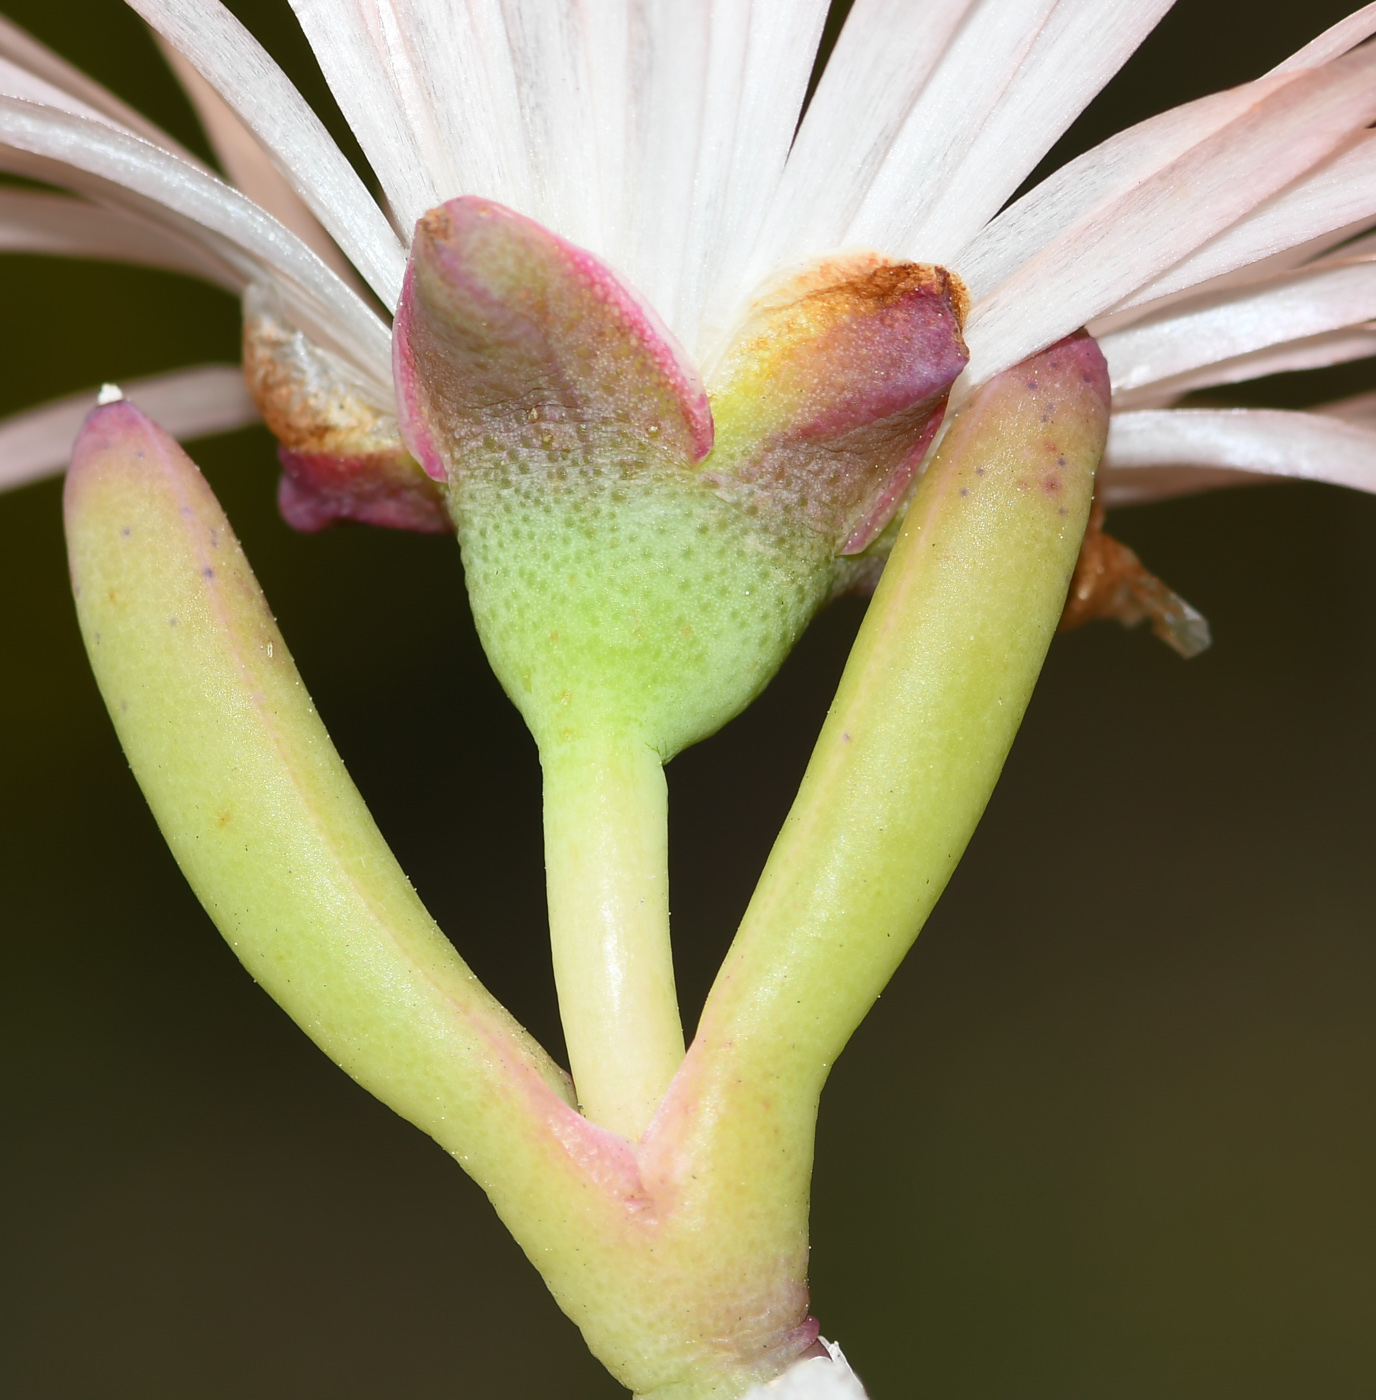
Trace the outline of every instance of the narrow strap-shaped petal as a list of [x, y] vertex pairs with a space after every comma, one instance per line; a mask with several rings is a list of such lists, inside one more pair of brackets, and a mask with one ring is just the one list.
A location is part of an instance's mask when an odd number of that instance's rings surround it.
[[1187, 493], [1193, 472], [1208, 473], [1209, 485], [1224, 484], [1230, 473], [1291, 478], [1325, 482], [1376, 493], [1376, 432], [1330, 416], [1271, 410], [1214, 410], [1192, 409], [1131, 412], [1113, 416], [1104, 457], [1105, 487], [1113, 487], [1106, 504], [1123, 503]]
[[1154, 319], [1101, 338], [1115, 393], [1131, 390], [1273, 346], [1326, 333], [1376, 318], [1376, 260], [1325, 265], [1279, 276], [1234, 291], [1180, 303]]
[[1172, 406], [1183, 395], [1199, 389], [1243, 382], [1282, 373], [1326, 367], [1376, 356], [1376, 321], [1288, 341], [1258, 350], [1205, 364], [1197, 368], [1114, 395], [1114, 411]]
[[[1029, 0], [986, 0], [953, 43], [949, 58], [927, 86], [900, 139], [879, 172], [846, 238], [850, 243], [880, 247], [894, 255], [948, 264], [996, 213], [1085, 106], [1124, 63], [1170, 7], [1172, 0], [1062, 0], [1039, 13]], [[1016, 49], [1004, 34], [1020, 36]]]
[[978, 0], [931, 0], [919, 7], [906, 0], [856, 0], [830, 57], [796, 139], [748, 270], [751, 282], [763, 278], [771, 269], [841, 247], [847, 230], [914, 105], [956, 31]]
[[194, 275], [238, 293], [245, 283], [235, 270], [216, 257], [208, 248], [126, 210], [101, 206], [79, 199], [37, 191], [0, 189], [0, 252], [35, 253], [138, 264]]
[[[390, 202], [404, 239], [409, 242], [412, 225], [422, 212], [439, 202], [450, 179], [448, 170], [435, 167], [444, 154], [416, 67], [424, 37], [399, 24], [395, 8], [385, 0], [293, 0], [293, 8], [340, 108], [368, 158]], [[387, 303], [394, 307], [400, 282]]]
[[704, 314], [724, 333], [736, 318], [746, 265], [789, 155], [828, 8], [822, 0], [719, 0], [714, 4], [708, 90], [695, 178], [694, 223], [686, 260], [679, 335], [700, 350]]
[[292, 83], [255, 39], [218, 0], [130, 0], [136, 10], [177, 49], [182, 52], [258, 136], [302, 198], [389, 309], [396, 302], [405, 268], [405, 252], [357, 175]]
[[1262, 79], [1179, 106], [1120, 132], [1057, 171], [992, 221], [955, 259], [976, 301], [989, 294], [1032, 256], [1091, 212], [1128, 193], [1200, 143], [1243, 116], [1303, 71], [1339, 56], [1352, 46], [1344, 42], [1326, 46], [1324, 35]]
[[977, 300], [991, 294], [1029, 260], [1084, 219], [1143, 184], [1156, 173], [1255, 108], [1258, 103], [1294, 79], [1283, 75], [1218, 93], [1160, 114], [1117, 134], [1062, 167], [994, 219], [955, 259], [963, 279]]
[[367, 306], [296, 237], [231, 186], [136, 137], [97, 122], [12, 99], [0, 98], [0, 143], [115, 183], [228, 240], [316, 303], [334, 327], [335, 336], [362, 366], [370, 366], [381, 383], [391, 377], [381, 367], [390, 365], [390, 338], [387, 328]]
[[[692, 196], [690, 175], [697, 167], [710, 60], [711, 14], [707, 6], [667, 0], [641, 0], [632, 9], [628, 56], [630, 113], [623, 174], [626, 214], [624, 251], [612, 250], [609, 259], [663, 316], [670, 329], [678, 333], [680, 288], [687, 260]], [[654, 190], [653, 198], [637, 199], [638, 190]]]
[[[527, 150], [527, 119], [521, 104], [529, 89], [519, 82], [503, 0], [392, 0], [378, 12], [385, 20], [388, 49], [376, 50], [377, 40], [385, 36], [357, 1], [351, 5], [325, 7], [327, 23], [351, 25], [377, 52], [375, 59], [353, 49], [359, 42], [350, 37], [345, 57], [362, 69], [371, 61], [404, 113], [423, 108], [423, 130], [438, 132], [438, 149], [417, 146], [416, 158], [427, 164], [437, 197], [409, 217], [403, 232], [409, 239], [415, 219], [428, 208], [462, 193], [476, 193], [530, 211], [538, 195], [532, 152]], [[306, 24], [306, 6], [317, 7], [320, 0], [297, 0], [298, 12]], [[393, 141], [390, 129], [377, 133], [377, 140]], [[569, 83], [561, 81], [559, 91], [568, 97]], [[560, 6], [559, 11], [583, 10], [588, 7]], [[392, 52], [404, 48], [404, 58]]]
[[[137, 400], [172, 436], [184, 440], [229, 431], [259, 421], [258, 412], [247, 392], [241, 370], [236, 365], [210, 365], [127, 381], [122, 386], [126, 396]], [[61, 472], [66, 467], [76, 435], [96, 401], [95, 390], [70, 395], [0, 421], [0, 490], [11, 489]]]
[[1376, 392], [1368, 392], [1323, 404], [1311, 410], [1317, 414], [1333, 417], [1368, 428], [1376, 428]]
[[1369, 3], [1329, 28], [1271, 71], [1278, 73], [1291, 72], [1310, 67], [1318, 67], [1347, 52], [1376, 33], [1376, 3]]
[[[511, 71], [515, 82], [530, 173], [532, 215], [571, 240], [589, 248], [605, 249], [607, 239], [602, 221], [603, 201], [595, 112], [592, 101], [590, 36], [586, 6], [565, 5], [547, 6], [510, 0], [502, 6]], [[648, 186], [641, 197], [652, 200], [657, 192]]]
[[[27, 69], [0, 56], [0, 97], [14, 98], [45, 106], [103, 124], [117, 130], [130, 130], [105, 112]], [[166, 149], [171, 148], [156, 140], [154, 144]], [[190, 162], [199, 166], [199, 162]]]
[[354, 269], [246, 125], [184, 55], [158, 36], [159, 47], [196, 111], [221, 167], [233, 184], [295, 234], [347, 282], [359, 290]]
[[1322, 69], [1304, 71], [1267, 94], [1248, 112], [1132, 188], [1095, 207], [974, 306], [966, 330], [972, 356], [968, 382], [975, 385], [1060, 334], [1081, 326], [1187, 255], [1314, 166], [1376, 115], [1376, 52], [1360, 50]]
[[[895, 256], [912, 241], [907, 235], [927, 226], [931, 212], [957, 178], [959, 170], [990, 117], [1007, 98], [1041, 35], [1054, 23], [1059, 0], [978, 0], [955, 33], [912, 105], [841, 239], [842, 245], [873, 246]], [[923, 252], [923, 260], [941, 261], [944, 254], [935, 242]], [[953, 245], [959, 249], [975, 229]], [[920, 10], [913, 21], [921, 23]]]
[[1302, 249], [1328, 234], [1340, 238], [1344, 232], [1376, 220], [1376, 133], [1363, 132], [1354, 142], [1274, 196], [1126, 299], [1110, 313], [1116, 320], [1121, 312], [1134, 309], [1150, 315], [1149, 303], [1238, 272], [1293, 249]]
[[35, 76], [51, 86], [75, 99], [86, 108], [98, 113], [155, 144], [171, 150], [194, 162], [194, 157], [153, 123], [7, 19], [0, 15], [0, 57]]

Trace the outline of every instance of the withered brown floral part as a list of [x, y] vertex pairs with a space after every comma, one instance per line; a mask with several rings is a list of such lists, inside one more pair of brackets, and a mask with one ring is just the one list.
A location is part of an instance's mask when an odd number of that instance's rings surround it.
[[1092, 511], [1058, 631], [1067, 631], [1095, 619], [1115, 619], [1128, 629], [1148, 620], [1154, 635], [1188, 659], [1209, 647], [1212, 639], [1206, 618], [1143, 566], [1136, 553], [1104, 532], [1105, 508], [1096, 500]]
[[438, 484], [430, 480], [402, 443], [395, 416], [368, 403], [326, 353], [290, 325], [270, 294], [251, 287], [244, 298], [243, 367], [250, 394], [277, 441], [283, 472], [278, 491], [279, 509], [294, 529], [312, 533], [342, 520], [427, 533], [449, 533], [453, 529]]

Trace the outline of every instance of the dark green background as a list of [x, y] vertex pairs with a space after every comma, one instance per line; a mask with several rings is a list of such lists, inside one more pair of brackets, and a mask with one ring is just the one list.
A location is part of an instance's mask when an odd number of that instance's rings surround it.
[[[883, 1397], [1331, 1400], [1376, 1395], [1376, 917], [1376, 736], [1376, 500], [1319, 487], [1277, 486], [1120, 514], [1112, 526], [1214, 622], [1215, 650], [1187, 665], [1148, 637], [1101, 625], [1060, 639], [983, 828], [914, 954], [840, 1064], [823, 1104], [815, 1196], [814, 1308]], [[242, 972], [185, 889], [131, 781], [85, 667], [66, 587], [55, 482], [0, 500], [0, 1041], [4, 1061], [0, 1167], [0, 1394], [30, 1400], [590, 1398], [617, 1394], [457, 1166], [333, 1069]], [[467, 617], [453, 542], [351, 530], [300, 538], [275, 518], [272, 446], [258, 429], [199, 447], [340, 747], [406, 868], [467, 959], [548, 1045], [560, 1047], [544, 938], [536, 754], [488, 672]], [[675, 930], [685, 1011], [695, 1013], [792, 792], [862, 607], [848, 602], [825, 615], [754, 710], [672, 766]], [[235, 354], [237, 308], [215, 291], [151, 273], [17, 257], [0, 262], [5, 322], [0, 411], [99, 382]], [[1057, 160], [1162, 107], [1255, 75], [1344, 12], [1343, 2], [1185, 0], [1059, 148]], [[114, 0], [21, 0], [12, 15], [193, 143], [189, 115], [133, 17]], [[240, 9], [320, 101], [320, 83], [282, 5]], [[1302, 404], [1376, 383], [1364, 366], [1262, 387], [1260, 401]]]

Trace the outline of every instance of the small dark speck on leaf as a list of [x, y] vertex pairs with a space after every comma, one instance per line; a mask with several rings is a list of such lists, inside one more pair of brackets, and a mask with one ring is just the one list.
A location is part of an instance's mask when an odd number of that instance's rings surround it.
[[214, 568], [207, 566], [201, 570], [203, 577], [210, 579], [214, 579]]
[[1067, 460], [1064, 456], [1060, 456], [1057, 460], [1057, 466], [1063, 467], [1067, 465]]
[[1067, 509], [1063, 507], [1058, 509], [1058, 515], [1062, 516], [1066, 516], [1068, 513]]
[[847, 742], [851, 742], [851, 735], [847, 732], [843, 732], [843, 740]]
[[131, 534], [131, 527], [127, 525], [121, 529], [121, 535], [128, 538]]
[[985, 468], [981, 466], [975, 468], [976, 475], [981, 476], [985, 474]]
[[120, 708], [121, 712], [127, 712], [128, 704], [127, 706], [127, 701], [122, 699], [120, 702]]
[[169, 626], [174, 627], [178, 626], [178, 620], [175, 616], [169, 619]]
[[962, 497], [968, 496], [969, 492], [968, 488], [962, 487], [960, 490], [959, 495]]

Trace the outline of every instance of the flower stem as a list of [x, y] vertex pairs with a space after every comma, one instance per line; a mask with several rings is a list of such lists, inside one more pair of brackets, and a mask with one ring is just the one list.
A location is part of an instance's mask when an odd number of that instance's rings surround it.
[[547, 882], [553, 962], [568, 1053], [580, 1106], [592, 1121], [633, 1141], [640, 1139], [685, 1053], [669, 938], [667, 855], [667, 790], [659, 754], [641, 741], [591, 738], [542, 751]]

